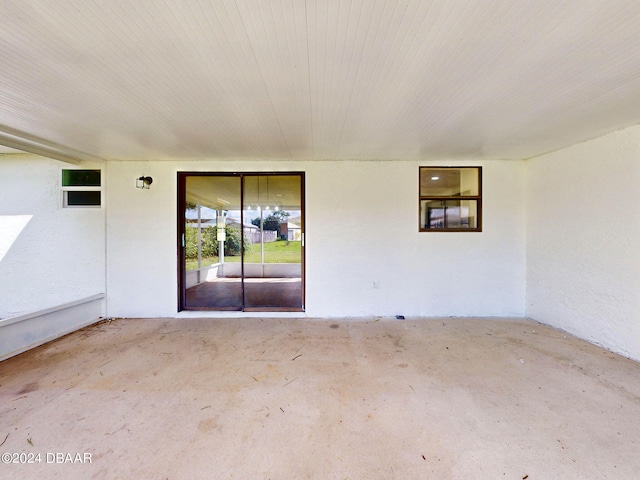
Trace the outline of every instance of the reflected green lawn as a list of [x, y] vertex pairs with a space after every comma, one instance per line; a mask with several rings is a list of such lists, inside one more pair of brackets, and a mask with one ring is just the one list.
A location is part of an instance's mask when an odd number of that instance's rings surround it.
[[[265, 263], [301, 263], [301, 241], [285, 241], [279, 240], [274, 242], [265, 243], [264, 246]], [[261, 251], [260, 244], [253, 244], [247, 246], [245, 254], [245, 263], [260, 263], [261, 257]], [[203, 266], [211, 265], [219, 262], [219, 259], [216, 255], [211, 257], [203, 257], [202, 262]], [[197, 259], [187, 259], [186, 264], [186, 269], [189, 270], [197, 269]], [[225, 262], [241, 262], [241, 255], [234, 256], [225, 256]]]

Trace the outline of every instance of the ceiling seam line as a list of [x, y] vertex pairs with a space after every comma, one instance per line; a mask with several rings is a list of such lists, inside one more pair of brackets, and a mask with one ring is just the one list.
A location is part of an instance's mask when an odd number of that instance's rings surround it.
[[306, 41], [307, 65], [308, 82], [308, 86], [309, 96], [308, 94], [309, 106], [310, 124], [312, 159], [316, 160], [314, 159], [316, 154], [315, 150], [314, 127], [314, 123], [312, 102], [311, 73], [310, 60], [309, 37], [310, 35], [309, 30], [308, 9], [307, 0], [305, 0], [304, 4], [305, 10], [305, 19]]
[[[250, 42], [251, 51], [252, 53], [266, 92], [278, 125], [283, 141], [288, 153], [288, 157], [292, 160], [291, 150], [289, 146], [279, 117], [270, 91], [267, 86], [267, 85], [263, 71], [258, 60], [258, 57], [252, 44]], [[248, 33], [247, 27], [245, 23], [244, 19], [240, 13], [240, 20], [245, 32], [245, 34], [250, 41], [250, 37]], [[237, 0], [234, 0], [234, 3], [238, 12], [240, 12], [239, 8], [237, 4]]]

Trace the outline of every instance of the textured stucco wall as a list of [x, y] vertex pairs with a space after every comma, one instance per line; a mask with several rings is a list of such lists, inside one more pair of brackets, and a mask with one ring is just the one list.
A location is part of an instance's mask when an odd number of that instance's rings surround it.
[[[103, 208], [81, 209], [65, 209], [61, 207], [61, 168], [76, 168], [64, 163], [35, 156], [22, 155], [6, 156], [0, 160], [0, 318], [12, 317], [70, 302], [105, 292], [105, 216]], [[98, 165], [82, 168], [102, 168]]]
[[[113, 316], [175, 316], [177, 307], [176, 196], [176, 172], [181, 171], [304, 171], [306, 175], [306, 314], [312, 316], [420, 315], [425, 316], [524, 316], [525, 275], [524, 162], [485, 161], [481, 162], [335, 161], [266, 161], [260, 162], [186, 161], [182, 162], [109, 162], [107, 199], [108, 277], [108, 315]], [[418, 233], [418, 165], [482, 165], [484, 178], [484, 213], [482, 233]], [[151, 189], [143, 191], [135, 188], [135, 178], [143, 173], [155, 178]]]
[[640, 243], [640, 187], [640, 127], [633, 127], [527, 161], [527, 316], [562, 329], [632, 358], [640, 359], [640, 257], [638, 250]]

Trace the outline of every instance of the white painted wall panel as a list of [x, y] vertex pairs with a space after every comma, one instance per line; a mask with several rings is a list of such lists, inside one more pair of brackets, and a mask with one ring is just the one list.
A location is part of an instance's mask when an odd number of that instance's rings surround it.
[[640, 217], [637, 210], [640, 203], [640, 127], [634, 127], [527, 161], [527, 316], [562, 329], [627, 356], [640, 360], [640, 323], [638, 315], [640, 293], [640, 256], [637, 251], [640, 240]]
[[[516, 316], [522, 314], [524, 266], [524, 222], [521, 195], [521, 163], [493, 162], [465, 163], [469, 165], [484, 165], [485, 208], [483, 233], [418, 233], [417, 163], [413, 162], [324, 162], [310, 166], [308, 193], [309, 272], [319, 272], [317, 276], [310, 274], [308, 308], [315, 314], [331, 316], [346, 312], [350, 315], [392, 315], [396, 314], [430, 316]], [[466, 164], [462, 162], [437, 162], [432, 165]], [[372, 287], [376, 281], [380, 288]]]
[[[107, 314], [113, 317], [159, 317], [175, 315], [177, 302], [177, 193], [176, 166], [168, 162], [109, 162], [109, 189], [107, 193], [108, 210], [107, 217], [107, 281], [108, 285]], [[134, 180], [143, 174], [154, 178], [150, 189], [137, 189]]]
[[60, 171], [70, 165], [34, 156], [17, 155], [3, 157], [0, 161], [0, 318], [12, 317], [74, 301], [104, 292], [105, 288], [105, 212], [103, 208], [80, 209], [61, 209]]
[[[306, 200], [307, 316], [413, 315], [428, 316], [524, 316], [525, 254], [525, 229], [523, 194], [523, 162], [486, 161], [480, 162], [430, 162], [434, 165], [482, 165], [484, 177], [484, 228], [482, 233], [418, 233], [418, 166], [429, 164], [410, 161], [262, 161], [186, 161], [182, 162], [110, 162], [108, 200], [108, 312], [110, 316], [175, 316], [177, 307], [176, 196], [176, 172], [184, 171], [304, 171], [306, 175]], [[135, 178], [143, 173], [155, 178], [151, 190], [135, 189]]]

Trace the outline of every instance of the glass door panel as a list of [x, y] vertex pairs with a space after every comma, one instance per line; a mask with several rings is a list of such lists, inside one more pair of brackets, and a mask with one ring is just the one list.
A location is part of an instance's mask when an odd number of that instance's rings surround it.
[[243, 305], [241, 262], [241, 230], [240, 226], [241, 198], [241, 178], [232, 176], [193, 175], [185, 177], [184, 198], [184, 264], [183, 283], [184, 287], [183, 308], [191, 309], [241, 310]]
[[191, 310], [255, 310], [300, 311], [304, 309], [303, 263], [304, 253], [304, 177], [302, 173], [282, 174], [239, 173], [235, 174], [191, 173], [180, 173], [178, 177], [180, 253], [179, 286], [179, 308]]
[[302, 213], [302, 177], [298, 175], [274, 175], [248, 175], [244, 177], [243, 228], [246, 245], [244, 253], [244, 292], [245, 310], [303, 310], [302, 259], [303, 220]]

